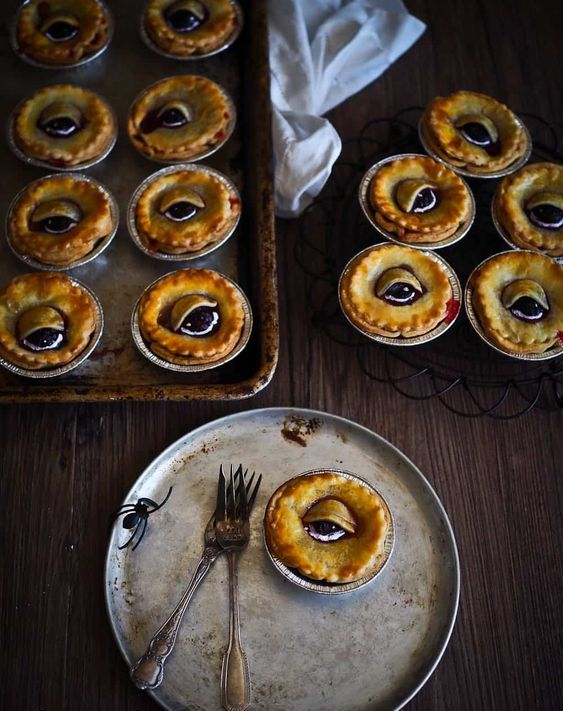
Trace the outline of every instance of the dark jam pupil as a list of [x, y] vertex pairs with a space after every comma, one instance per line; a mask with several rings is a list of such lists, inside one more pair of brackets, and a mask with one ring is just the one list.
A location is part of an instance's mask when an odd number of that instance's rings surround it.
[[531, 297], [523, 296], [518, 299], [510, 308], [510, 310], [514, 316], [520, 320], [527, 321], [538, 321], [545, 315], [546, 311], [542, 305], [538, 303]]
[[57, 138], [63, 138], [70, 137], [79, 130], [79, 126], [74, 121], [74, 120], [68, 117], [58, 117], [47, 122], [41, 126], [42, 130], [49, 136]]
[[165, 18], [172, 29], [177, 32], [184, 33], [190, 32], [198, 28], [203, 23], [205, 18], [202, 20], [194, 13], [187, 9], [178, 9], [166, 13]]
[[338, 525], [332, 522], [326, 521], [320, 521], [309, 524], [315, 531], [321, 535], [328, 535], [335, 532], [342, 530]]
[[78, 28], [62, 20], [52, 23], [45, 33], [46, 37], [52, 41], [57, 42], [61, 42], [70, 40], [78, 34]]
[[52, 234], [62, 234], [72, 229], [77, 223], [76, 221], [69, 217], [61, 215], [62, 216], [53, 216], [45, 219], [38, 223], [39, 228], [43, 231]]
[[528, 212], [529, 217], [533, 224], [541, 228], [553, 230], [557, 230], [563, 227], [563, 210], [555, 205], [547, 204], [542, 204], [531, 208]]
[[427, 187], [422, 189], [417, 195], [413, 204], [412, 212], [417, 213], [423, 213], [433, 208], [436, 204], [437, 200], [436, 195], [432, 189]]
[[183, 112], [176, 108], [172, 107], [163, 112], [160, 117], [160, 123], [163, 127], [170, 128], [176, 128], [184, 125], [188, 122], [186, 117]]
[[482, 147], [492, 145], [493, 141], [486, 128], [481, 124], [477, 122], [470, 122], [458, 128], [463, 136], [470, 142]]
[[383, 295], [383, 300], [396, 306], [408, 305], [414, 302], [421, 295], [419, 291], [415, 289], [412, 285], [405, 282], [397, 282], [389, 287]]
[[63, 334], [57, 330], [49, 327], [45, 327], [35, 331], [22, 340], [22, 344], [28, 348], [37, 351], [41, 350], [54, 349], [61, 345], [63, 338]]
[[184, 320], [179, 330], [186, 335], [197, 337], [201, 337], [209, 335], [216, 330], [219, 323], [219, 314], [216, 309], [208, 306], [202, 306], [193, 310]]
[[171, 219], [175, 221], [182, 221], [187, 220], [195, 216], [198, 211], [197, 207], [186, 201], [182, 201], [173, 204], [166, 210], [164, 214]]

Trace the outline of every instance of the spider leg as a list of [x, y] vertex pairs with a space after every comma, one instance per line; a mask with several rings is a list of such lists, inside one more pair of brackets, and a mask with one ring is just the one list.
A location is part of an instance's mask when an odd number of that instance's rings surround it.
[[149, 513], [152, 513], [157, 510], [161, 508], [168, 500], [171, 494], [173, 487], [172, 485], [169, 489], [167, 494], [163, 501], [159, 504], [154, 503], [156, 502], [151, 502], [151, 505], [153, 505], [156, 507]]
[[146, 529], [148, 520], [148, 516], [143, 519], [142, 528], [142, 530], [140, 534], [138, 539], [132, 549], [132, 551], [134, 551], [141, 541], [145, 534]]
[[[137, 524], [132, 534], [125, 544], [118, 546], [118, 549], [121, 550], [129, 546], [135, 537], [136, 534], [140, 524]], [[146, 520], [145, 518], [145, 522], [146, 524]], [[135, 546], [136, 547], [137, 543]]]

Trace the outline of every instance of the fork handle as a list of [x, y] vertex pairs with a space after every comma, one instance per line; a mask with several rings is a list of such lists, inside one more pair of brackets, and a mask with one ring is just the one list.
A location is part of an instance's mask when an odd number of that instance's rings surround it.
[[191, 580], [177, 605], [169, 617], [153, 636], [144, 655], [135, 663], [130, 672], [131, 679], [137, 688], [144, 690], [157, 688], [163, 680], [164, 664], [167, 658], [174, 648], [178, 630], [184, 614], [195, 591], [206, 575], [220, 551], [214, 548], [205, 548]]
[[250, 677], [247, 657], [241, 646], [238, 598], [237, 563], [238, 556], [236, 552], [227, 552], [229, 570], [230, 604], [229, 639], [229, 645], [223, 657], [221, 676], [221, 701], [224, 708], [228, 711], [242, 711], [250, 705]]

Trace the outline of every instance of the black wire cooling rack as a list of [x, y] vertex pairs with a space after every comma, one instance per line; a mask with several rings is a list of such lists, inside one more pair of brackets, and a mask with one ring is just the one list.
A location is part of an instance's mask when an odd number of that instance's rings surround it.
[[[413, 400], [437, 399], [450, 411], [467, 418], [486, 416], [498, 419], [513, 419], [538, 407], [551, 410], [563, 408], [563, 357], [545, 361], [520, 361], [501, 354], [485, 344], [475, 332], [463, 312], [447, 333], [425, 344], [408, 348], [378, 344], [358, 334], [347, 322], [340, 309], [337, 292], [339, 277], [348, 260], [363, 248], [384, 241], [363, 215], [358, 199], [358, 187], [362, 176], [371, 165], [388, 156], [403, 153], [424, 153], [418, 137], [417, 126], [423, 108], [411, 106], [390, 118], [373, 120], [365, 126], [358, 137], [345, 143], [339, 161], [335, 164], [331, 178], [320, 195], [307, 209], [301, 218], [295, 248], [296, 260], [307, 276], [308, 304], [314, 324], [334, 342], [354, 353], [359, 369], [373, 382], [390, 384], [397, 392]], [[495, 230], [490, 213], [491, 200], [499, 181], [467, 179], [476, 199], [477, 213], [473, 227], [461, 242], [439, 251], [455, 270], [463, 285], [475, 266], [492, 254], [507, 250], [507, 245]], [[559, 137], [563, 131], [563, 125], [553, 125], [531, 114], [521, 114], [530, 130], [534, 147], [531, 161], [563, 162]]]

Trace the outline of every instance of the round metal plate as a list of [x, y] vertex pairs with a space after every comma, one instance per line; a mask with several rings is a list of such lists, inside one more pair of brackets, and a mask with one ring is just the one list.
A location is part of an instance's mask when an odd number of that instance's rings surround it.
[[102, 0], [98, 0], [98, 4], [101, 5], [108, 19], [108, 26], [107, 39], [104, 45], [91, 55], [71, 64], [49, 64], [38, 61], [27, 55], [19, 48], [17, 37], [17, 22], [19, 14], [24, 6], [28, 4], [29, 0], [25, 0], [19, 8], [14, 16], [10, 25], [10, 43], [13, 50], [17, 56], [27, 63], [35, 67], [53, 70], [62, 69], [70, 69], [82, 66], [96, 59], [105, 52], [111, 42], [114, 33], [115, 23], [113, 15], [106, 3]]
[[423, 250], [435, 250], [449, 246], [461, 240], [470, 229], [474, 221], [476, 212], [476, 206], [473, 194], [466, 182], [461, 178], [470, 197], [471, 207], [471, 213], [467, 221], [461, 224], [456, 232], [448, 237], [438, 241], [420, 242], [416, 243], [402, 240], [395, 234], [381, 227], [374, 218], [369, 199], [369, 187], [374, 176], [382, 166], [393, 161], [408, 158], [417, 157], [428, 158], [420, 154], [405, 153], [388, 157], [371, 166], [361, 179], [358, 192], [359, 202], [366, 217], [373, 227], [388, 240], [401, 245]]
[[[102, 253], [109, 245], [117, 232], [119, 225], [119, 210], [118, 205], [114, 197], [103, 185], [93, 178], [79, 173], [73, 174], [62, 174], [58, 173], [41, 178], [29, 184], [18, 193], [12, 201], [8, 210], [5, 225], [7, 243], [14, 255], [26, 265], [39, 270], [50, 271], [67, 271], [89, 263]], [[12, 211], [24, 192], [36, 183], [58, 177], [62, 175], [72, 178], [92, 183], [105, 194], [109, 202], [114, 229], [96, 244], [93, 250], [79, 259], [66, 265], [52, 265], [20, 253], [12, 243], [9, 230], [9, 223]]]
[[460, 167], [451, 164], [437, 154], [428, 144], [425, 138], [422, 121], [422, 117], [419, 122], [418, 129], [419, 139], [425, 151], [436, 160], [442, 163], [459, 175], [479, 179], [489, 179], [500, 178], [515, 172], [524, 166], [530, 158], [533, 146], [531, 136], [529, 131], [525, 124], [517, 117], [515, 117], [526, 137], [526, 148], [522, 156], [504, 169], [485, 174], [475, 173]]
[[[214, 509], [219, 466], [241, 463], [264, 476], [250, 521], [251, 540], [239, 563], [239, 596], [243, 646], [248, 656], [252, 683], [252, 708], [256, 711], [323, 711], [400, 709], [418, 692], [437, 666], [450, 637], [458, 608], [460, 573], [456, 544], [448, 518], [434, 490], [415, 465], [385, 439], [352, 421], [314, 410], [276, 408], [238, 413], [204, 425], [172, 444], [144, 470], [122, 503], [136, 502], [141, 495], [160, 502], [173, 485], [172, 495], [164, 508], [150, 516], [145, 537], [137, 549], [118, 549], [131, 533], [117, 521], [110, 538], [105, 567], [105, 600], [115, 639], [128, 666], [144, 652], [151, 637], [175, 606], [193, 572], [203, 548], [203, 529]], [[313, 595], [282, 578], [271, 565], [261, 534], [263, 513], [273, 491], [296, 472], [323, 466], [355, 471], [384, 495], [394, 516], [396, 540], [393, 554], [379, 578], [351, 595]], [[190, 603], [173, 651], [166, 663], [163, 684], [150, 694], [165, 709], [219, 710], [221, 659], [228, 640], [228, 562], [220, 556]]]
[[185, 363], [172, 363], [155, 354], [148, 348], [140, 330], [139, 319], [139, 305], [144, 294], [158, 282], [173, 272], [171, 272], [151, 282], [143, 292], [135, 304], [131, 320], [131, 329], [133, 340], [137, 348], [149, 361], [162, 368], [176, 372], [189, 373], [200, 372], [216, 368], [227, 363], [237, 356], [245, 347], [250, 339], [253, 323], [252, 311], [249, 300], [239, 286], [224, 274], [220, 275], [229, 282], [237, 291], [241, 299], [244, 316], [244, 326], [239, 340], [233, 349], [220, 359], [205, 363], [201, 359], [185, 358]]
[[377, 578], [384, 568], [390, 558], [394, 545], [395, 539], [393, 517], [388, 505], [383, 496], [366, 480], [353, 473], [333, 468], [310, 470], [297, 476], [308, 476], [329, 471], [358, 483], [377, 495], [382, 502], [387, 512], [389, 523], [387, 534], [384, 543], [384, 555], [376, 567], [363, 577], [352, 582], [338, 584], [316, 581], [300, 574], [297, 570], [290, 568], [283, 563], [268, 546], [266, 536], [264, 536], [264, 542], [268, 554], [274, 566], [283, 577], [299, 587], [312, 592], [329, 595], [345, 594], [363, 587]]
[[409, 338], [400, 336], [396, 337], [387, 337], [364, 330], [351, 319], [344, 308], [341, 293], [343, 280], [348, 271], [366, 254], [374, 250], [382, 248], [386, 244], [378, 244], [367, 248], [355, 255], [347, 264], [340, 277], [338, 287], [338, 296], [341, 309], [346, 318], [355, 329], [370, 339], [386, 345], [399, 346], [414, 346], [423, 344], [435, 339], [447, 331], [456, 321], [461, 311], [462, 291], [459, 279], [449, 264], [439, 255], [431, 251], [424, 252], [440, 265], [447, 275], [452, 289], [452, 300], [458, 304], [456, 313], [451, 317], [445, 319], [434, 328], [425, 334]]
[[61, 376], [75, 369], [89, 357], [96, 347], [102, 335], [104, 323], [104, 318], [102, 306], [98, 298], [94, 292], [82, 282], [72, 277], [69, 277], [74, 286], [78, 286], [87, 292], [91, 297], [93, 301], [96, 313], [96, 323], [95, 328], [88, 345], [77, 357], [68, 363], [58, 367], [41, 370], [34, 370], [21, 367], [14, 364], [0, 356], [0, 366], [17, 375], [33, 379], [43, 379]]
[[208, 166], [185, 163], [164, 168], [152, 174], [141, 183], [135, 191], [129, 203], [127, 215], [127, 224], [130, 235], [134, 243], [143, 253], [152, 258], [170, 262], [194, 260], [209, 254], [221, 246], [231, 237], [239, 223], [241, 212], [238, 213], [221, 239], [207, 245], [200, 250], [178, 254], [170, 254], [162, 252], [149, 250], [142, 241], [139, 235], [136, 222], [136, 209], [141, 195], [154, 181], [163, 176], [185, 171], [202, 172], [212, 175], [222, 182], [229, 191], [241, 202], [240, 194], [233, 182], [222, 173], [215, 169]]
[[237, 16], [237, 24], [230, 36], [226, 39], [225, 43], [213, 51], [203, 54], [196, 54], [185, 56], [178, 55], [167, 52], [154, 43], [146, 30], [144, 22], [144, 17], [145, 11], [143, 11], [140, 20], [140, 34], [143, 41], [148, 48], [161, 56], [178, 61], [193, 61], [208, 58], [216, 55], [222, 52], [231, 46], [239, 36], [243, 25], [243, 15], [241, 7], [236, 0], [230, 0]]
[[[465, 309], [469, 320], [472, 326], [479, 336], [491, 347], [498, 352], [502, 354], [519, 360], [536, 361], [542, 361], [551, 359], [560, 356], [563, 352], [563, 343], [560, 341], [545, 352], [541, 353], [519, 354], [504, 349], [490, 339], [488, 335], [481, 325], [472, 302], [473, 293], [472, 280], [476, 272], [484, 265], [488, 262], [501, 254], [507, 254], [511, 253], [507, 251], [493, 255], [482, 262], [472, 271], [467, 281], [465, 288]], [[534, 254], [538, 253], [531, 250], [523, 250], [519, 249], [516, 251], [527, 252]]]

